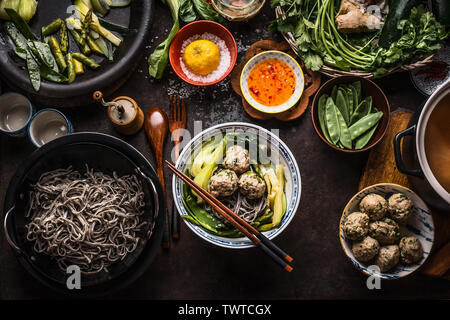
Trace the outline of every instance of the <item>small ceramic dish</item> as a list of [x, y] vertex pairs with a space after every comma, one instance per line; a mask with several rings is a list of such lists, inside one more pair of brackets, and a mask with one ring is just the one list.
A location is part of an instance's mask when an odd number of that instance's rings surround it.
[[[233, 35], [224, 27], [216, 22], [200, 20], [202, 21], [196, 21], [188, 24], [178, 31], [171, 44], [169, 51], [169, 57], [170, 63], [174, 71], [181, 79], [190, 84], [198, 86], [209, 86], [218, 83], [227, 77], [233, 69], [236, 63], [237, 57], [237, 46]], [[194, 80], [188, 77], [183, 70], [181, 63], [183, 43], [190, 38], [195, 36], [204, 34], [205, 33], [209, 33], [219, 38], [224, 41], [230, 55], [230, 63], [228, 69], [216, 80], [208, 82], [202, 82]]]
[[[297, 104], [300, 99], [304, 89], [305, 83], [303, 71], [297, 61], [289, 55], [283, 52], [274, 50], [265, 51], [256, 55], [246, 63], [242, 71], [240, 79], [240, 87], [245, 100], [255, 109], [261, 112], [271, 114], [281, 113], [288, 110]], [[270, 106], [264, 105], [256, 101], [250, 93], [248, 86], [248, 79], [251, 72], [257, 64], [269, 59], [272, 59], [281, 61], [287, 64], [291, 69], [295, 75], [296, 81], [295, 91], [287, 101], [277, 106]]]
[[[418, 195], [408, 188], [396, 184], [388, 183], [381, 183], [367, 187], [356, 194], [348, 203], [344, 209], [340, 220], [339, 229], [339, 235], [342, 248], [344, 252], [358, 270], [369, 276], [374, 275], [378, 276], [382, 279], [396, 279], [404, 277], [416, 271], [427, 259], [432, 249], [434, 238], [434, 225], [432, 215], [430, 210], [422, 199]], [[348, 215], [354, 212], [360, 212], [359, 205], [362, 199], [367, 195], [373, 193], [380, 195], [387, 200], [393, 193], [403, 193], [412, 200], [414, 210], [405, 225], [400, 225], [400, 237], [409, 236], [415, 236], [421, 243], [423, 250], [423, 258], [417, 263], [409, 265], [405, 265], [399, 262], [399, 264], [388, 272], [377, 274], [373, 268], [369, 268], [375, 263], [370, 261], [366, 263], [358, 261], [355, 257], [352, 251], [352, 241], [345, 238], [344, 231], [344, 223]]]
[[[332, 148], [339, 151], [349, 153], [357, 153], [366, 151], [372, 148], [380, 142], [386, 133], [390, 119], [390, 105], [386, 96], [380, 87], [371, 80], [357, 76], [340, 76], [329, 80], [326, 82], [319, 88], [314, 97], [311, 108], [311, 113], [313, 126], [316, 133], [322, 141]], [[383, 112], [383, 116], [380, 121], [376, 130], [365, 147], [358, 149], [349, 149], [336, 147], [328, 142], [321, 131], [320, 124], [318, 117], [318, 102], [320, 97], [324, 94], [331, 95], [331, 92], [334, 86], [344, 84], [349, 84], [360, 80], [361, 84], [362, 97], [372, 96], [373, 107], [376, 107], [379, 111]]]
[[31, 120], [28, 129], [28, 136], [31, 142], [38, 148], [51, 141], [65, 135], [72, 133], [73, 130], [70, 122], [64, 114], [59, 111], [55, 109], [48, 108], [41, 110], [34, 115]]
[[11, 136], [16, 136], [18, 137], [26, 135], [26, 129], [32, 117], [33, 113], [33, 107], [30, 101], [24, 96], [20, 94], [16, 93], [6, 93], [0, 96], [0, 132], [3, 132]]

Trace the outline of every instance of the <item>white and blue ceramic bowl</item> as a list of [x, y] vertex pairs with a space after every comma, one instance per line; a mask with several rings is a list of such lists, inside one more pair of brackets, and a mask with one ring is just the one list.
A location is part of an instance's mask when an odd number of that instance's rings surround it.
[[51, 141], [58, 138], [72, 133], [73, 129], [72, 125], [68, 118], [60, 111], [52, 108], [47, 108], [41, 110], [34, 114], [29, 124], [28, 129], [28, 136], [33, 145], [38, 148]]
[[[177, 168], [184, 172], [188, 169], [191, 163], [192, 155], [197, 153], [204, 142], [208, 141], [216, 135], [228, 132], [239, 133], [253, 135], [257, 136], [260, 144], [265, 142], [272, 151], [271, 159], [279, 159], [279, 163], [284, 166], [286, 182], [285, 189], [287, 204], [286, 210], [279, 227], [264, 232], [265, 237], [272, 239], [281, 234], [292, 220], [298, 208], [301, 194], [301, 181], [300, 172], [296, 161], [293, 155], [289, 149], [281, 140], [277, 135], [259, 126], [247, 123], [234, 122], [217, 125], [203, 131], [194, 137], [184, 148], [176, 164]], [[215, 245], [223, 247], [236, 249], [253, 247], [254, 245], [247, 237], [231, 238], [221, 237], [208, 232], [199, 226], [188, 221], [182, 217], [189, 215], [182, 201], [183, 193], [183, 182], [174, 175], [172, 185], [175, 204], [178, 211], [184, 221], [191, 230], [197, 235], [203, 239]]]
[[[340, 221], [339, 234], [341, 244], [344, 251], [347, 256], [358, 270], [369, 276], [374, 275], [384, 279], [396, 279], [404, 277], [414, 272], [423, 264], [430, 254], [433, 245], [434, 237], [434, 225], [431, 212], [422, 199], [410, 189], [396, 184], [388, 183], [380, 183], [368, 187], [362, 190], [353, 197], [348, 203], [344, 210]], [[414, 210], [405, 225], [400, 225], [400, 231], [401, 237], [408, 236], [414, 236], [418, 238], [423, 248], [424, 253], [422, 259], [418, 263], [410, 265], [403, 265], [401, 262], [389, 272], [377, 274], [370, 267], [373, 263], [369, 262], [367, 263], [359, 262], [354, 256], [352, 249], [352, 242], [344, 237], [344, 222], [347, 216], [353, 212], [359, 211], [359, 204], [362, 199], [370, 193], [378, 194], [387, 199], [394, 193], [402, 193], [410, 198], [414, 206]]]
[[[240, 85], [241, 91], [245, 99], [252, 107], [261, 112], [271, 114], [280, 113], [288, 110], [297, 104], [303, 92], [305, 83], [303, 71], [297, 61], [289, 55], [280, 51], [265, 51], [256, 55], [247, 62], [242, 71], [240, 81]], [[263, 61], [268, 60], [269, 59], [273, 59], [285, 62], [292, 70], [296, 78], [296, 87], [294, 93], [287, 101], [280, 105], [276, 106], [266, 106], [256, 101], [250, 93], [248, 87], [248, 79], [251, 72], [256, 65]]]
[[30, 101], [24, 95], [17, 93], [12, 92], [8, 92], [0, 96], [0, 131], [9, 135], [17, 137], [22, 137], [26, 135], [26, 129], [32, 117], [34, 108]]

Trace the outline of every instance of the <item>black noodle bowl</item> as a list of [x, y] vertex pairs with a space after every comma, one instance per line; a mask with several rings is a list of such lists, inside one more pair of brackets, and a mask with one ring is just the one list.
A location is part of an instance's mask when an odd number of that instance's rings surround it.
[[[60, 288], [65, 288], [69, 274], [61, 269], [54, 258], [42, 253], [36, 253], [33, 247], [34, 243], [26, 240], [27, 230], [25, 226], [31, 221], [26, 217], [30, 201], [29, 196], [34, 184], [38, 181], [43, 173], [58, 169], [64, 169], [70, 166], [81, 173], [86, 172], [86, 165], [95, 171], [111, 176], [115, 172], [117, 176], [134, 175], [142, 186], [144, 194], [144, 206], [141, 221], [147, 222], [136, 234], [140, 239], [135, 250], [125, 255], [124, 259], [113, 263], [109, 266], [107, 272], [103, 270], [93, 274], [82, 274], [81, 284], [83, 288], [100, 286], [113, 280], [126, 277], [129, 269], [136, 269], [135, 264], [140, 260], [149, 260], [141, 256], [144, 250], [148, 251], [148, 241], [152, 246], [155, 230], [155, 224], [160, 224], [157, 213], [161, 210], [162, 200], [160, 189], [155, 173], [148, 163], [149, 168], [145, 168], [141, 163], [137, 164], [135, 160], [140, 160], [135, 153], [143, 158], [136, 150], [120, 140], [112, 143], [124, 144], [125, 148], [121, 150], [113, 146], [96, 141], [83, 141], [83, 135], [94, 140], [119, 140], [105, 135], [84, 133], [67, 136], [66, 140], [81, 140], [74, 143], [60, 143], [62, 138], [55, 140], [57, 147], [53, 148], [49, 145], [43, 146], [48, 150], [38, 150], [34, 153], [42, 153], [37, 161], [33, 161], [22, 175], [16, 175], [11, 182], [5, 203], [5, 212], [12, 206], [11, 202], [15, 202], [15, 209], [11, 217], [9, 233], [22, 252], [19, 258], [24, 260], [25, 264], [32, 268], [32, 273], [36, 274], [49, 283]], [[126, 145], [130, 148], [125, 156]], [[146, 178], [139, 173], [144, 171]], [[156, 186], [156, 193], [153, 185]], [[77, 135], [82, 139], [77, 139]]]

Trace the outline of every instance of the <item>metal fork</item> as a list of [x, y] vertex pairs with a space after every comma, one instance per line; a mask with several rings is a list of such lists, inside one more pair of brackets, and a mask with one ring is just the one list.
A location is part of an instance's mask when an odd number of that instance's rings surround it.
[[[182, 139], [183, 133], [182, 129], [186, 129], [186, 108], [184, 100], [182, 97], [170, 96], [169, 99], [169, 128], [174, 144], [174, 149], [175, 163], [178, 159], [180, 150], [180, 143]], [[178, 240], [180, 236], [180, 218], [175, 209], [175, 202], [173, 202], [172, 205], [171, 227], [172, 233], [172, 239]]]

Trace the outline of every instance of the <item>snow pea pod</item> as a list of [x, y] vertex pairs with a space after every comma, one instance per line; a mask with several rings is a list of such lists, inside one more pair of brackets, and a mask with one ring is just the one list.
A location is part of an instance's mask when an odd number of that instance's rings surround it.
[[31, 40], [37, 40], [36, 36], [34, 35], [26, 21], [13, 9], [9, 8], [4, 9], [14, 23], [18, 29], [26, 39]]
[[327, 129], [326, 122], [325, 113], [326, 115], [326, 102], [328, 98], [328, 94], [324, 94], [319, 98], [318, 105], [318, 115], [319, 123], [322, 133], [328, 142], [332, 143]]
[[340, 111], [336, 108], [336, 112], [339, 123], [340, 129], [340, 136], [339, 141], [345, 148], [350, 149], [352, 148], [352, 140], [349, 129], [345, 120], [343, 116]]
[[30, 81], [33, 87], [36, 92], [39, 91], [40, 87], [41, 80], [39, 64], [37, 63], [32, 54], [30, 51], [27, 51], [26, 57], [27, 67], [28, 72]]
[[359, 150], [360, 149], [364, 148], [370, 140], [375, 132], [378, 126], [378, 122], [377, 124], [373, 126], [374, 127], [356, 139], [355, 145], [355, 149]]
[[370, 113], [370, 106], [367, 99], [364, 100], [357, 106], [355, 110], [351, 116], [350, 121], [350, 125], [354, 124], [357, 121]]
[[[354, 108], [354, 106], [357, 107], [354, 105], [353, 92], [351, 84], [350, 86], [347, 86], [346, 91], [347, 89], [348, 105], [348, 112], [349, 120], [350, 122], [350, 116], [352, 115]], [[348, 122], [347, 122], [348, 125], [350, 123]]]
[[66, 77], [58, 72], [55, 71], [44, 64], [39, 65], [41, 78], [43, 78], [49, 81], [57, 83], [67, 83], [68, 81], [67, 77]]
[[60, 48], [57, 39], [54, 37], [52, 37], [48, 39], [48, 43], [58, 65], [60, 72], [64, 72], [67, 67], [67, 65], [64, 57]]
[[51, 34], [55, 33], [60, 30], [62, 24], [62, 20], [59, 18], [56, 19], [51, 22], [51, 23], [46, 26], [43, 26], [41, 29], [42, 38]]
[[21, 58], [25, 60], [27, 59], [27, 55], [28, 47], [27, 40], [18, 29], [13, 22], [8, 21], [4, 23], [4, 27], [6, 32], [12, 40], [14, 43], [16, 47], [15, 53]]
[[347, 94], [345, 89], [341, 87], [338, 90], [335, 102], [335, 104], [338, 109], [344, 118], [345, 122], [349, 124], [350, 118], [350, 116], [348, 112], [349, 108], [348, 105], [348, 101]]
[[349, 128], [351, 136], [351, 139], [354, 140], [369, 130], [375, 125], [376, 125], [383, 115], [383, 112], [378, 112], [376, 113], [372, 113], [365, 116], [350, 126]]
[[355, 89], [357, 93], [358, 100], [358, 104], [361, 101], [362, 97], [362, 90], [361, 81], [357, 81], [353, 83], [352, 84], [352, 85]]
[[336, 84], [332, 89], [331, 96], [334, 102], [335, 101], [336, 101], [338, 87]]
[[340, 136], [340, 131], [339, 120], [338, 120], [336, 112], [337, 108], [334, 103], [331, 97], [328, 97], [326, 103], [326, 111], [325, 116], [327, 129], [331, 140], [332, 144], [336, 144], [339, 140]]
[[45, 43], [38, 41], [28, 41], [28, 46], [31, 50], [34, 56], [37, 57], [38, 61], [42, 64], [44, 64], [51, 69], [56, 72], [58, 72], [58, 66], [54, 56], [53, 55], [49, 45]]

